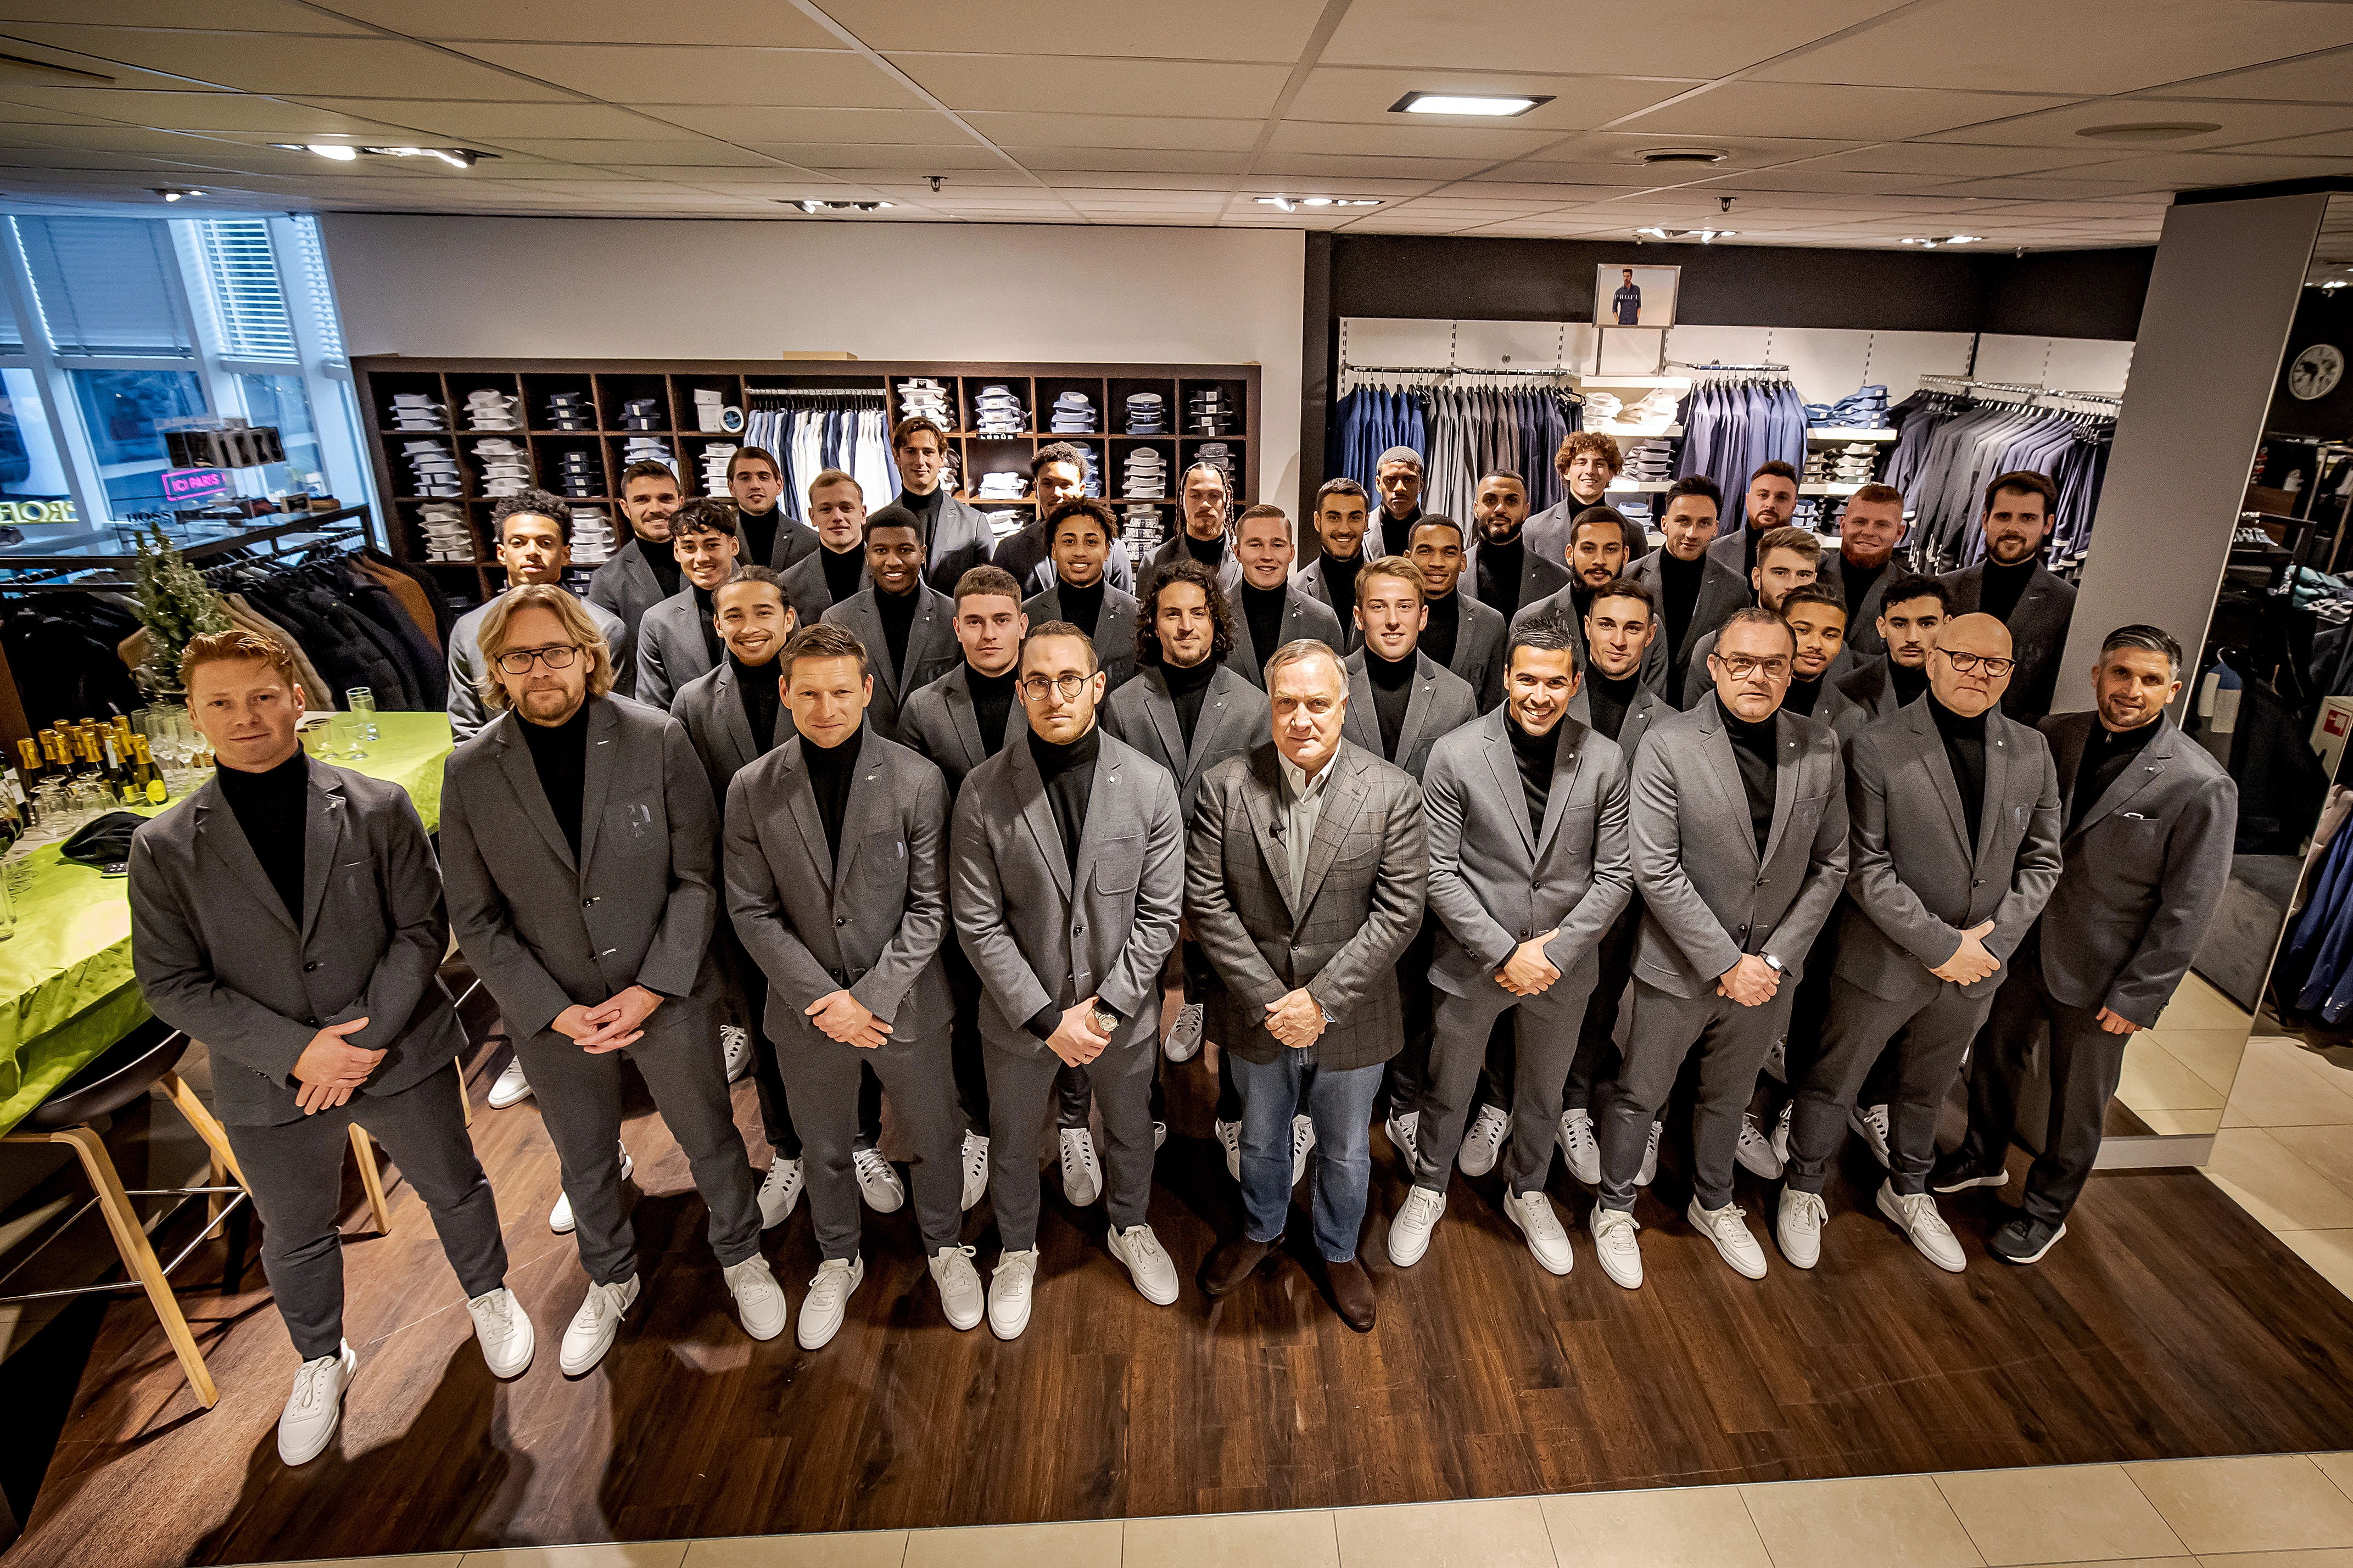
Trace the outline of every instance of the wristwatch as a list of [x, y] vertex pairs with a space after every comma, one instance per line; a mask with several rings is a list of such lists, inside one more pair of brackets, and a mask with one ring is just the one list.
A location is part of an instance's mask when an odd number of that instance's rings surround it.
[[1108, 1036], [1115, 1032], [1122, 1021], [1118, 1013], [1098, 999], [1092, 1011], [1092, 1022], [1100, 1033]]
[[1768, 952], [1757, 955], [1778, 975], [1786, 973], [1785, 966], [1778, 958]]

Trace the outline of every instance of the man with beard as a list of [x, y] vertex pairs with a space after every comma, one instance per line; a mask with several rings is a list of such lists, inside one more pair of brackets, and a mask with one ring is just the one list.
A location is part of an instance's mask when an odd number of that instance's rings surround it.
[[1475, 597], [1504, 617], [1507, 626], [1522, 605], [1534, 603], [1568, 585], [1568, 573], [1557, 555], [1547, 556], [1527, 547], [1525, 531], [1529, 505], [1525, 481], [1516, 472], [1497, 469], [1482, 477], [1476, 489], [1473, 521], [1475, 537], [1468, 543], [1464, 574]]
[[1213, 464], [1197, 461], [1182, 472], [1178, 489], [1183, 520], [1182, 529], [1155, 552], [1152, 564], [1159, 565], [1187, 558], [1199, 562], [1214, 574], [1222, 593], [1231, 595], [1242, 575], [1234, 552], [1230, 528], [1231, 499], [1223, 469]]
[[[1567, 492], [1561, 500], [1529, 518], [1524, 531], [1529, 547], [1548, 560], [1560, 560], [1573, 546], [1572, 526], [1589, 510], [1605, 505], [1608, 488], [1623, 470], [1624, 458], [1614, 437], [1602, 432], [1579, 431], [1569, 434], [1555, 456], [1555, 468]], [[1645, 540], [1630, 539], [1628, 563], [1648, 549]]]
[[1952, 592], [1941, 579], [1907, 574], [1884, 583], [1874, 628], [1883, 651], [1841, 678], [1835, 684], [1846, 697], [1865, 710], [1865, 722], [1883, 718], [1916, 700], [1927, 689], [1926, 660], [1937, 630], [1951, 613]]
[[[1613, 508], [1596, 506], [1578, 515], [1569, 531], [1566, 556], [1571, 577], [1567, 586], [1531, 605], [1524, 605], [1512, 622], [1514, 628], [1542, 616], [1558, 620], [1577, 640], [1581, 668], [1590, 657], [1584, 641], [1585, 622], [1595, 591], [1624, 574], [1646, 543], [1638, 527]], [[1661, 646], [1646, 648], [1643, 678], [1662, 690], [1667, 675], [1665, 650]]]
[[[1745, 524], [1738, 534], [1721, 538], [1711, 547], [1711, 554], [1748, 580], [1753, 573], [1764, 535], [1788, 525], [1797, 507], [1799, 479], [1794, 466], [1776, 458], [1761, 464], [1755, 472], [1742, 498]], [[1694, 663], [1704, 663], [1694, 654]]]
[[1751, 602], [1750, 583], [1738, 567], [1714, 554], [1722, 497], [1715, 484], [1703, 475], [1677, 479], [1664, 496], [1662, 521], [1666, 544], [1634, 563], [1628, 574], [1650, 592], [1667, 668], [1666, 693], [1672, 702], [1681, 703], [1696, 645], [1735, 610]]
[[[623, 472], [620, 506], [634, 537], [591, 574], [586, 598], [617, 617], [633, 636], [648, 608], [680, 592], [680, 572], [670, 549], [670, 521], [684, 500], [679, 482], [667, 463], [649, 459], [631, 463]], [[629, 672], [634, 684], [634, 662]]]
[[2049, 711], [2076, 597], [2076, 588], [2042, 567], [2040, 557], [2052, 526], [2058, 489], [2048, 475], [2022, 470], [2002, 475], [1987, 485], [1983, 520], [1986, 556], [1978, 564], [1944, 575], [1956, 616], [1979, 611], [2002, 622], [2010, 633], [2017, 668], [2003, 700], [2003, 713], [2024, 723], [2032, 723]]
[[1819, 580], [1841, 591], [1852, 634], [1847, 641], [1861, 656], [1884, 651], [1875, 627], [1886, 584], [1909, 574], [1908, 562], [1897, 559], [1897, 549], [1906, 531], [1902, 493], [1891, 486], [1871, 482], [1861, 487], [1849, 499], [1840, 517], [1840, 549], [1823, 559]]
[[1332, 610], [1339, 621], [1342, 641], [1334, 647], [1344, 654], [1355, 650], [1362, 637], [1353, 620], [1357, 576], [1371, 558], [1366, 553], [1369, 533], [1366, 496], [1356, 480], [1343, 478], [1326, 481], [1318, 490], [1311, 521], [1320, 545], [1319, 556], [1296, 573], [1295, 584]]
[[[1784, 598], [1792, 589], [1816, 582], [1821, 552], [1819, 536], [1800, 527], [1782, 527], [1775, 530], [1757, 542], [1757, 562], [1749, 575], [1756, 605], [1778, 616]], [[1697, 641], [1683, 696], [1686, 710], [1703, 701], [1710, 684], [1706, 678], [1705, 656], [1715, 648], [1716, 634], [1711, 632]], [[1827, 674], [1832, 679], [1841, 679], [1854, 668], [1854, 658], [1841, 647]]]

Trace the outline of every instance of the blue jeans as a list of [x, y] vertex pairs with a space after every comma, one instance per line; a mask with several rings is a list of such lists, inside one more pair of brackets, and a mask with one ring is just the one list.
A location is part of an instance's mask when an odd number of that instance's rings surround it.
[[1353, 1259], [1366, 1207], [1370, 1166], [1369, 1125], [1383, 1074], [1383, 1063], [1335, 1072], [1318, 1069], [1313, 1047], [1285, 1052], [1273, 1063], [1261, 1064], [1232, 1055], [1232, 1070], [1241, 1096], [1240, 1177], [1246, 1214], [1245, 1235], [1253, 1241], [1272, 1242], [1282, 1235], [1291, 1199], [1293, 1117], [1303, 1108], [1312, 1120], [1317, 1140], [1311, 1173], [1313, 1229], [1318, 1251], [1329, 1262]]

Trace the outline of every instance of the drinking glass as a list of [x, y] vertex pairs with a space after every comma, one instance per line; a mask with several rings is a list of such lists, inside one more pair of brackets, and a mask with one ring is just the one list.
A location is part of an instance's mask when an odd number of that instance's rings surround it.
[[361, 716], [351, 713], [338, 713], [331, 719], [327, 727], [328, 743], [321, 754], [340, 761], [355, 761], [364, 759], [368, 754], [362, 743], [364, 728]]
[[12, 938], [16, 931], [16, 917], [14, 899], [9, 889], [7, 879], [0, 876], [0, 942]]
[[375, 742], [382, 739], [376, 717], [377, 706], [371, 689], [363, 686], [346, 689], [345, 695], [349, 710], [358, 716], [365, 742]]

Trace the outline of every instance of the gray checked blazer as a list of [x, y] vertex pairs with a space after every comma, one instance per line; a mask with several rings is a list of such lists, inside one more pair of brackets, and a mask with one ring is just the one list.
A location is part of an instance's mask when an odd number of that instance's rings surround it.
[[1801, 979], [1803, 962], [1848, 877], [1848, 821], [1838, 742], [1827, 726], [1783, 712], [1777, 716], [1776, 804], [1765, 851], [1758, 854], [1748, 804], [1721, 707], [1712, 695], [1693, 710], [1653, 724], [1631, 765], [1630, 817], [1634, 879], [1645, 909], [1633, 967], [1639, 978], [1679, 998], [1704, 998], [1744, 954], [1769, 952], [1787, 967], [1786, 984]]
[[1458, 588], [1454, 595], [1458, 606], [1458, 631], [1453, 655], [1448, 668], [1472, 688], [1480, 712], [1489, 711], [1503, 702], [1508, 626], [1501, 613]]
[[634, 983], [669, 997], [686, 996], [716, 979], [703, 974], [718, 909], [716, 869], [717, 819], [702, 766], [681, 724], [630, 699], [590, 698], [580, 853], [576, 859], [543, 790], [518, 717], [509, 710], [454, 752], [445, 767], [440, 841], [451, 922], [460, 947], [498, 1003], [512, 1033], [538, 1035], [568, 1005], [600, 1004]]
[[[1341, 641], [1332, 645], [1336, 652], [1345, 655], [1362, 647], [1363, 637], [1355, 621], [1355, 602], [1335, 603], [1325, 574], [1323, 556], [1319, 551], [1317, 557], [1305, 567], [1295, 572], [1291, 579], [1294, 585], [1331, 611], [1338, 626]], [[1369, 530], [1366, 538], [1372, 538]]]
[[1989, 995], [2009, 973], [2009, 959], [2033, 925], [2061, 877], [2063, 805], [2049, 747], [2040, 732], [1994, 711], [1987, 714], [1984, 795], [1977, 845], [1965, 839], [1966, 816], [1950, 763], [1925, 695], [1889, 718], [1866, 725], [1847, 746], [1847, 793], [1852, 836], [1848, 910], [1841, 923], [1835, 974], [1876, 996], [1896, 1003], [1927, 1000], [1941, 984], [1929, 971], [1958, 952], [1963, 931], [1990, 918], [1996, 925], [1983, 943], [2002, 966], [1965, 992]]
[[916, 590], [921, 598], [913, 619], [906, 645], [906, 669], [895, 668], [876, 603], [877, 590], [870, 589], [823, 612], [822, 622], [842, 626], [857, 637], [867, 650], [874, 690], [865, 721], [886, 739], [896, 741], [900, 733], [900, 714], [906, 702], [917, 690], [945, 675], [962, 661], [961, 648], [954, 635], [954, 600], [930, 587], [919, 584]]
[[[814, 625], [835, 603], [828, 584], [821, 546], [819, 550], [804, 556], [780, 575], [786, 602], [795, 612], [797, 626]], [[861, 550], [859, 577], [859, 592], [871, 590], [873, 584]]]
[[[2145, 1028], [2154, 1024], [2194, 957], [2230, 877], [2238, 810], [2237, 786], [2205, 749], [2184, 737], [2169, 718], [2158, 717], [2158, 729], [2124, 774], [2090, 805], [2063, 843], [2063, 868], [2039, 924], [2039, 954], [2045, 983], [2057, 1001], [2090, 1011], [2105, 1006]], [[2084, 712], [2048, 717], [2039, 727], [2052, 749], [2061, 801], [2069, 802], [2096, 714]]]
[[[723, 811], [727, 784], [737, 772], [796, 733], [790, 712], [780, 704], [771, 735], [755, 737], [744, 710], [736, 668], [724, 658], [717, 667], [691, 682], [673, 699], [670, 713], [684, 728], [711, 783], [714, 815]], [[780, 659], [762, 668], [769, 679], [780, 679], [784, 667]]]
[[[1646, 686], [1637, 686], [1634, 700], [1630, 704], [1615, 742], [1630, 769], [1645, 736], [1655, 724], [1676, 715], [1678, 711], [1662, 694]], [[1592, 723], [1589, 679], [1581, 679], [1577, 693], [1571, 700], [1567, 717], [1589, 729]]]
[[957, 936], [984, 987], [978, 1019], [985, 1041], [1020, 1056], [1043, 1057], [1049, 1050], [1026, 1024], [1046, 1007], [1066, 1008], [1096, 994], [1124, 1019], [1114, 1042], [1157, 1037], [1160, 971], [1177, 939], [1184, 889], [1184, 835], [1174, 782], [1164, 769], [1107, 733], [1102, 740], [1073, 872], [1028, 740], [1016, 741], [974, 771], [953, 815], [950, 900]]
[[953, 1006], [939, 951], [948, 933], [945, 783], [937, 767], [865, 726], [855, 740], [860, 750], [841, 829], [839, 863], [835, 861], [802, 757], [807, 742], [798, 735], [738, 773], [728, 788], [723, 862], [728, 911], [740, 940], [771, 983], [765, 1026], [771, 1038], [783, 1040], [808, 1026], [805, 1009], [824, 996], [844, 988], [892, 1028], [893, 1044], [918, 1040], [946, 1029]]
[[714, 666], [702, 629], [702, 621], [692, 585], [683, 582], [679, 593], [649, 608], [638, 625], [637, 639], [637, 675], [635, 694], [640, 701], [667, 712], [679, 691]]
[[[910, 695], [900, 717], [901, 742], [934, 763], [944, 773], [952, 799], [959, 795], [965, 779], [992, 754], [983, 741], [968, 682], [970, 665], [960, 661], [952, 671]], [[1017, 693], [1008, 707], [1000, 750], [1029, 732], [1026, 710]]]
[[1343, 739], [1335, 756], [1299, 898], [1291, 894], [1287, 852], [1275, 829], [1282, 815], [1279, 753], [1271, 740], [1219, 764], [1203, 779], [1188, 833], [1185, 908], [1193, 933], [1215, 972], [1205, 1003], [1207, 1034], [1254, 1062], [1274, 1062], [1287, 1048], [1266, 1029], [1264, 1005], [1304, 986], [1332, 1019], [1314, 1047], [1319, 1066], [1337, 1072], [1385, 1062], [1402, 1047], [1402, 1020], [1398, 963], [1419, 926], [1429, 867], [1422, 795], [1410, 775]]
[[[1135, 650], [1140, 606], [1135, 597], [1106, 584], [1103, 605], [1093, 639], [1100, 668], [1107, 674], [1106, 693], [1118, 689], [1133, 678], [1136, 669]], [[1033, 629], [1046, 622], [1062, 619], [1059, 584], [1025, 599], [1020, 607]]]
[[[1472, 721], [1477, 715], [1476, 699], [1469, 684], [1426, 656], [1417, 652], [1412, 685], [1400, 731], [1397, 763], [1420, 782], [1433, 746], [1440, 738]], [[1377, 757], [1384, 756], [1378, 715], [1362, 646], [1342, 662], [1349, 688], [1349, 703], [1344, 721], [1343, 736]]]
[[1193, 817], [1200, 780], [1211, 768], [1267, 741], [1271, 733], [1271, 707], [1265, 693], [1243, 680], [1229, 663], [1220, 667], [1211, 679], [1188, 746], [1160, 667], [1146, 666], [1104, 706], [1103, 721], [1106, 731], [1166, 770], [1176, 782], [1185, 821]]
[[[1536, 602], [1524, 605], [1511, 619], [1509, 630], [1514, 632], [1541, 616], [1552, 616], [1569, 630], [1575, 638], [1578, 671], [1585, 672], [1591, 657], [1584, 623], [1585, 614], [1577, 605], [1574, 582]], [[1639, 667], [1639, 678], [1646, 688], [1665, 693], [1671, 668], [1662, 636], [1654, 637], [1645, 649]], [[1508, 636], [1504, 659], [1508, 667]]]
[[218, 1064], [213, 1079], [219, 1115], [231, 1125], [276, 1125], [301, 1120], [293, 1067], [320, 1027], [366, 1016], [370, 1026], [345, 1037], [355, 1047], [386, 1053], [360, 1092], [396, 1094], [443, 1068], [467, 1043], [436, 973], [448, 936], [440, 876], [421, 821], [402, 788], [312, 759], [304, 820], [285, 826], [304, 833], [304, 913], [299, 931], [215, 780], [137, 830], [128, 861], [133, 973], [150, 1006], [164, 1022], [207, 1044]]
[[[1340, 625], [1329, 607], [1305, 592], [1293, 578], [1285, 584], [1286, 596], [1280, 635], [1280, 644], [1303, 639], [1321, 640], [1336, 654], [1342, 651]], [[1229, 593], [1229, 606], [1233, 627], [1234, 646], [1226, 668], [1263, 691], [1264, 686], [1263, 664], [1275, 648], [1256, 649], [1243, 605], [1241, 578]]]
[[[480, 651], [479, 630], [491, 605], [485, 604], [461, 616], [453, 626], [448, 644], [448, 711], [455, 740], [463, 742], [491, 722], [493, 715], [480, 695], [480, 683], [489, 671]], [[583, 605], [608, 645], [616, 691], [626, 696], [633, 693], [636, 676], [635, 634], [633, 628], [603, 605], [587, 599]]]
[[[2007, 717], [2030, 724], [2049, 713], [2078, 590], [2038, 562], [2006, 624], [2011, 635], [2016, 668], [2000, 706]], [[1953, 593], [1953, 616], [1976, 612], [1980, 602], [1985, 567], [1980, 563], [1941, 576]]]
[[[1739, 566], [1736, 553], [1729, 565], [1711, 547], [1705, 556], [1700, 588], [1679, 647], [1665, 650], [1671, 684], [1664, 689], [1672, 697], [1681, 691], [1683, 675], [1693, 661], [1693, 651], [1702, 637], [1715, 632], [1729, 615], [1752, 602], [1752, 588]], [[1665, 599], [1662, 562], [1665, 552], [1662, 546], [1633, 563], [1625, 574], [1649, 589], [1663, 626], [1657, 646], [1664, 647], [1663, 621]]]
[[592, 573], [586, 590], [587, 602], [604, 608], [634, 632], [648, 609], [668, 596], [650, 565], [647, 564], [640, 542], [633, 537]]
[[1454, 996], [1499, 993], [1493, 975], [1521, 942], [1557, 927], [1545, 954], [1567, 977], [1598, 975], [1598, 943], [1631, 899], [1628, 773], [1618, 745], [1566, 716], [1556, 728], [1556, 763], [1540, 834], [1533, 829], [1504, 710], [1499, 709], [1443, 738], [1431, 756], [1423, 795], [1429, 837], [1429, 908], [1441, 921], [1429, 979]]

